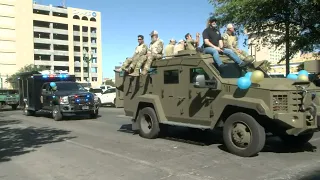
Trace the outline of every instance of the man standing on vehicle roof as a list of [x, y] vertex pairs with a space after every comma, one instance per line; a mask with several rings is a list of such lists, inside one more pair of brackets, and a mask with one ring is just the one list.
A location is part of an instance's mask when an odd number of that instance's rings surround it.
[[176, 45], [176, 40], [175, 39], [171, 39], [169, 43], [166, 47], [165, 49], [165, 53], [166, 59], [168, 59], [173, 58], [170, 56], [173, 56], [174, 49], [175, 43]]
[[196, 36], [196, 40], [192, 39], [192, 37], [190, 33], [188, 33], [185, 35], [186, 43], [186, 50], [196, 50], [197, 46], [198, 47], [200, 40], [200, 33], [197, 33]]
[[[128, 72], [130, 72], [130, 70], [135, 68], [136, 65], [139, 60], [144, 61], [146, 60], [146, 56], [147, 50], [148, 48], [146, 44], [144, 44], [144, 36], [142, 35], [138, 35], [138, 43], [139, 43], [135, 50], [135, 51], [132, 57], [131, 58], [127, 58], [126, 60], [120, 68], [115, 70], [115, 72], [120, 72], [124, 70]], [[129, 65], [129, 69], [128, 67]]]
[[204, 42], [203, 47], [204, 45], [204, 53], [207, 54], [211, 54], [213, 57], [214, 62], [216, 62], [218, 67], [222, 68], [227, 66], [222, 62], [220, 58], [219, 53], [224, 54], [228, 56], [241, 67], [245, 67], [247, 63], [242, 61], [231, 49], [223, 48], [223, 43], [222, 38], [216, 23], [217, 22], [216, 18], [212, 17], [211, 16], [208, 23], [209, 27], [208, 27], [204, 30], [202, 34]]
[[154, 30], [150, 34], [151, 38], [151, 42], [148, 49], [147, 54], [147, 60], [139, 59], [135, 67], [135, 69], [133, 73], [129, 74], [131, 76], [139, 76], [139, 72], [140, 68], [143, 64], [145, 62], [144, 66], [141, 73], [142, 75], [146, 75], [148, 72], [153, 61], [156, 60], [162, 59], [163, 55], [163, 45], [164, 47], [163, 41], [159, 39], [158, 34], [158, 32]]

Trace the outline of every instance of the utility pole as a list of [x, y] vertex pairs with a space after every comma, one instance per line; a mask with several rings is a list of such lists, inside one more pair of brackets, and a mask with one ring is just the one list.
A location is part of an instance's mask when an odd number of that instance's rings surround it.
[[90, 85], [90, 62], [92, 62], [93, 57], [93, 53], [91, 50], [90, 57], [89, 56], [89, 51], [88, 53], [84, 47], [83, 49], [83, 61], [87, 63], [88, 73], [88, 78], [87, 83], [88, 81], [88, 88]]

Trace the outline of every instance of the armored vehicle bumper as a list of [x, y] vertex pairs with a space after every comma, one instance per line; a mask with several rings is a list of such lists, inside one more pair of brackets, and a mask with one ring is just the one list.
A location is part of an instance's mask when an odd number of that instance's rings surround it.
[[99, 108], [99, 104], [97, 103], [93, 103], [91, 104], [72, 104], [60, 105], [59, 104], [61, 113], [65, 116], [71, 116], [85, 114], [89, 114], [93, 111], [97, 111]]
[[298, 135], [305, 132], [315, 131], [319, 131], [320, 129], [320, 114], [314, 114], [314, 116], [311, 116], [307, 114], [303, 113], [278, 113], [274, 115], [274, 119], [280, 120], [281, 121], [286, 124], [290, 127], [286, 131], [287, 134], [292, 135]]

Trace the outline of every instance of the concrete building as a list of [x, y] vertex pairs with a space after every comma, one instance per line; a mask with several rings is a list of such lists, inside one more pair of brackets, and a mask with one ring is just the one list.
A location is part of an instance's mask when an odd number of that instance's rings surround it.
[[[48, 69], [55, 70], [63, 70], [75, 75], [80, 83], [90, 81], [92, 85], [98, 85], [102, 84], [102, 60], [101, 37], [101, 17], [100, 12], [59, 6], [56, 7], [51, 5], [47, 6], [34, 3], [30, 0], [0, 0], [0, 70], [2, 87], [9, 86], [3, 81], [9, 76], [25, 65], [31, 64], [44, 66]], [[84, 60], [84, 57], [92, 58], [92, 63], [87, 64]]]

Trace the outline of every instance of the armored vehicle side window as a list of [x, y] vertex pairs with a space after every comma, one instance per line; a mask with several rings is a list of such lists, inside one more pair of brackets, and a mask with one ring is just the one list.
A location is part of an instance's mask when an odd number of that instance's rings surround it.
[[47, 85], [49, 84], [46, 83], [44, 84], [43, 84], [42, 88], [42, 92], [46, 92], [47, 90]]
[[203, 69], [204, 68], [191, 68], [190, 71], [190, 75], [189, 73], [190, 77], [190, 83], [194, 83], [194, 80], [197, 75], [203, 75], [205, 76], [205, 80], [210, 80], [209, 76], [208, 75]]
[[164, 84], [178, 84], [179, 82], [179, 70], [165, 70], [164, 73]]

